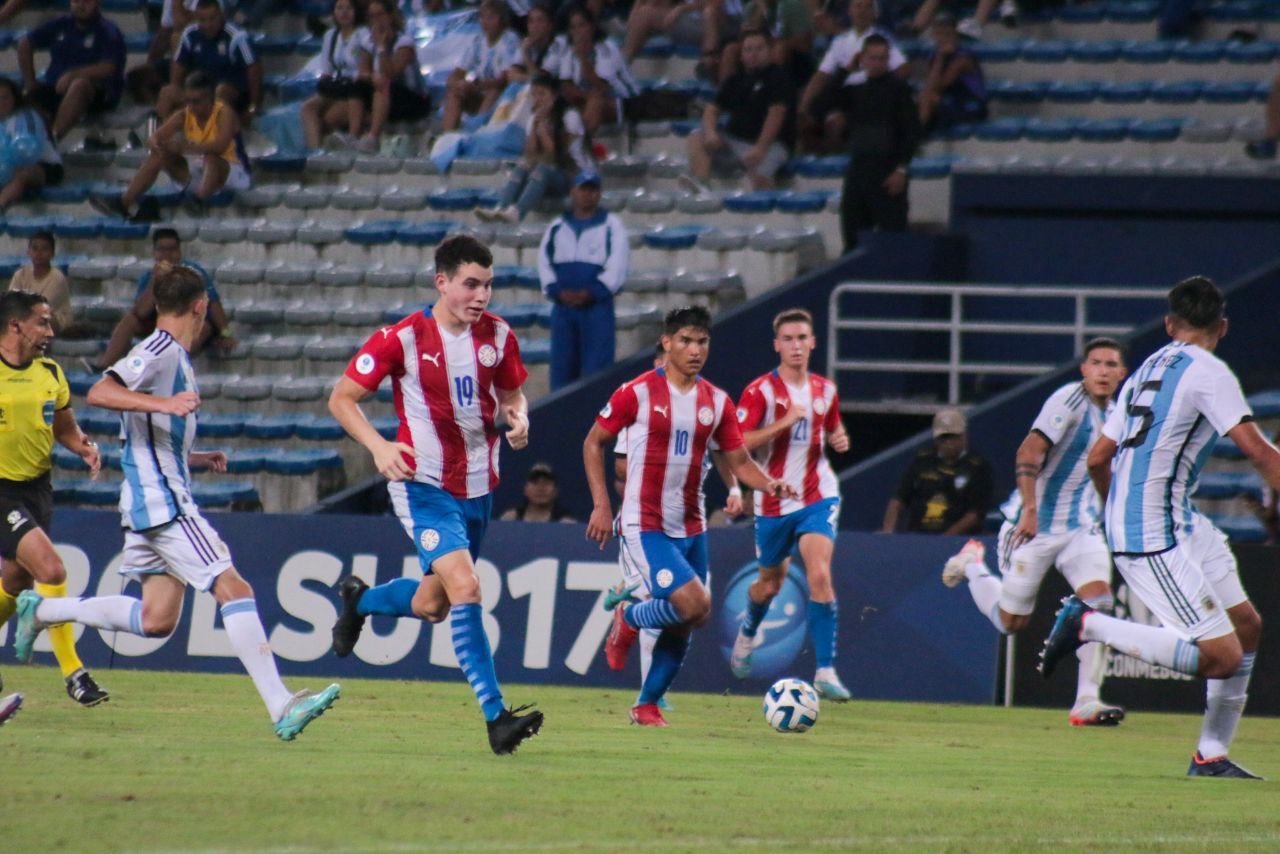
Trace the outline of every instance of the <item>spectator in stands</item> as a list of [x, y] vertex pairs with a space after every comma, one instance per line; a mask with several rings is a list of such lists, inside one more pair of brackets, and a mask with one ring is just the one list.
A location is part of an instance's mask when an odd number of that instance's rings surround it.
[[349, 147], [355, 145], [365, 127], [366, 112], [372, 101], [373, 90], [370, 33], [364, 25], [365, 9], [355, 0], [334, 0], [331, 7], [334, 25], [325, 32], [322, 38], [316, 94], [304, 101], [300, 110], [306, 144], [309, 150], [319, 149], [325, 132], [332, 130], [339, 145]]
[[627, 61], [614, 43], [606, 39], [595, 18], [587, 8], [576, 8], [570, 13], [568, 50], [561, 55], [558, 66], [550, 70], [564, 82], [563, 91], [567, 101], [582, 112], [587, 133], [594, 133], [604, 124], [622, 121], [623, 101], [639, 94], [639, 87], [631, 73]]
[[881, 37], [888, 46], [888, 69], [906, 78], [910, 70], [905, 57], [893, 43], [888, 34], [876, 25], [879, 14], [878, 0], [849, 0], [850, 28], [833, 39], [814, 74], [803, 90], [798, 109], [799, 130], [805, 147], [829, 153], [841, 150], [846, 134], [845, 117], [837, 110], [819, 111], [814, 108], [821, 100], [831, 104], [835, 90], [850, 83], [854, 74], [865, 69], [860, 62], [866, 40], [873, 35]]
[[418, 59], [415, 41], [406, 31], [404, 18], [398, 6], [390, 0], [370, 0], [367, 7], [372, 57], [373, 91], [369, 131], [353, 146], [360, 151], [373, 154], [380, 150], [382, 135], [388, 122], [420, 121], [431, 113], [432, 104]]
[[490, 112], [509, 81], [508, 73], [513, 66], [521, 61], [521, 45], [519, 36], [506, 26], [507, 8], [500, 0], [483, 0], [478, 13], [481, 32], [475, 35], [471, 44], [448, 79], [443, 110], [443, 126], [445, 131], [457, 130], [463, 114], [484, 115]]
[[[38, 107], [50, 123], [54, 140], [59, 141], [87, 115], [94, 115], [115, 108], [122, 94], [126, 49], [123, 35], [117, 26], [101, 14], [98, 0], [70, 0], [70, 14], [49, 20], [25, 34], [17, 43], [18, 61], [28, 102]], [[49, 63], [42, 80], [35, 77], [34, 50], [49, 50]]]
[[787, 71], [793, 81], [800, 83], [808, 80], [816, 66], [813, 45], [816, 30], [813, 16], [803, 0], [752, 0], [747, 4], [743, 16], [742, 35], [738, 40], [727, 45], [722, 55], [719, 83], [723, 84], [741, 68], [740, 54], [742, 41], [747, 33], [758, 31], [766, 32], [772, 38], [771, 61]]
[[960, 42], [954, 18], [949, 13], [943, 12], [935, 16], [931, 30], [935, 47], [929, 62], [928, 72], [920, 91], [918, 103], [920, 124], [926, 132], [964, 122], [983, 121], [988, 115], [987, 96], [984, 78], [979, 62], [972, 52]]
[[48, 231], [38, 231], [29, 238], [27, 252], [30, 263], [19, 268], [12, 276], [9, 286], [10, 291], [25, 291], [40, 294], [48, 300], [52, 313], [52, 324], [55, 334], [62, 334], [72, 325], [72, 310], [69, 288], [66, 276], [51, 263], [56, 249], [55, 237]]
[[976, 534], [981, 531], [994, 489], [990, 465], [981, 457], [967, 450], [967, 421], [959, 409], [943, 409], [935, 415], [932, 426], [933, 446], [919, 451], [902, 478], [895, 494], [888, 503], [882, 527], [883, 534], [897, 532], [905, 510], [905, 531], [954, 535]]
[[[60, 155], [50, 139], [44, 121], [38, 112], [28, 106], [17, 84], [7, 77], [0, 77], [0, 134], [12, 142], [25, 138], [22, 145], [37, 149], [23, 154], [38, 158], [35, 162], [19, 161], [14, 163], [11, 174], [6, 177], [0, 174], [0, 213], [19, 200], [28, 191], [43, 186], [60, 184], [63, 178], [63, 168]], [[5, 168], [0, 164], [0, 172]]]
[[126, 87], [133, 100], [139, 104], [156, 105], [161, 89], [170, 81], [171, 57], [177, 49], [182, 35], [188, 25], [194, 21], [195, 0], [164, 0], [160, 14], [159, 24], [154, 33], [144, 62], [126, 72], [125, 79]]
[[167, 227], [155, 229], [152, 234], [154, 268], [141, 275], [137, 281], [134, 304], [113, 329], [106, 351], [99, 359], [98, 364], [103, 369], [115, 363], [129, 351], [135, 338], [145, 338], [155, 330], [157, 311], [152, 285], [153, 272], [162, 264], [186, 266], [196, 271], [204, 282], [210, 304], [204, 325], [194, 344], [191, 355], [196, 355], [212, 344], [218, 353], [230, 353], [237, 344], [225, 309], [209, 272], [196, 261], [184, 259], [180, 239], [176, 230]]
[[574, 522], [578, 521], [557, 501], [558, 493], [557, 477], [551, 466], [543, 461], [530, 466], [523, 489], [523, 498], [513, 507], [503, 512], [499, 518], [506, 521], [517, 520], [532, 522]]
[[225, 20], [219, 0], [197, 0], [194, 16], [196, 22], [184, 29], [172, 66], [169, 84], [162, 89], [157, 104], [157, 113], [162, 122], [182, 106], [184, 99], [183, 83], [189, 72], [201, 71], [216, 84], [215, 98], [231, 106], [246, 122], [261, 109], [263, 68], [254, 55], [246, 32]]
[[872, 35], [865, 40], [861, 61], [862, 71], [853, 85], [842, 86], [817, 106], [817, 111], [839, 110], [842, 114], [849, 130], [849, 163], [843, 181], [840, 215], [845, 252], [856, 247], [858, 231], [872, 228], [888, 231], [906, 231], [908, 208], [907, 184], [909, 165], [921, 138], [918, 111], [910, 85], [889, 71], [890, 46], [882, 36]]
[[563, 196], [576, 172], [595, 169], [595, 163], [589, 152], [589, 139], [580, 113], [570, 107], [562, 95], [560, 81], [547, 72], [540, 72], [531, 85], [532, 114], [527, 122], [524, 154], [521, 164], [514, 169], [504, 187], [496, 209], [477, 208], [475, 212], [481, 220], [519, 222], [547, 195]]
[[[745, 172], [752, 189], [771, 189], [775, 185], [774, 176], [789, 157], [789, 150], [794, 141], [794, 109], [795, 91], [790, 77], [782, 67], [772, 61], [771, 39], [765, 31], [751, 31], [744, 35], [741, 48], [742, 69], [721, 86], [714, 101], [705, 105], [700, 128], [686, 138], [690, 169], [696, 180], [690, 183], [695, 191], [706, 191], [699, 182], [707, 180], [714, 169], [723, 176]], [[723, 133], [719, 129], [719, 116], [727, 113], [728, 123]]]
[[[149, 153], [121, 197], [92, 196], [91, 203], [103, 213], [137, 221], [155, 221], [160, 215], [154, 198], [143, 196], [163, 171], [185, 189], [189, 203], [201, 209], [205, 201], [222, 189], [243, 190], [250, 187], [249, 165], [240, 133], [240, 122], [234, 110], [226, 103], [214, 98], [215, 82], [202, 72], [191, 72], [184, 81], [185, 107], [166, 120], [148, 140]], [[142, 199], [140, 209], [134, 207]]]
[[1273, 81], [1265, 109], [1265, 130], [1263, 139], [1247, 143], [1246, 152], [1249, 156], [1258, 159], [1274, 159], [1277, 154], [1277, 148], [1280, 143], [1280, 72]]
[[[966, 39], [977, 40], [981, 38], [985, 27], [993, 14], [998, 8], [1000, 21], [1007, 27], [1013, 28], [1018, 24], [1019, 10], [1016, 0], [978, 0], [973, 16], [964, 18], [957, 26], [958, 33]], [[926, 0], [918, 8], [907, 29], [912, 34], [919, 34], [924, 32], [934, 24], [943, 4], [943, 0]], [[940, 14], [952, 14], [947, 11]]]
[[520, 59], [509, 69], [509, 80], [525, 80], [534, 78], [543, 69], [554, 71], [558, 69], [561, 58], [568, 50], [567, 36], [556, 33], [553, 13], [550, 7], [541, 3], [536, 3], [529, 10], [527, 17], [527, 35], [521, 43]]
[[657, 35], [665, 34], [678, 44], [700, 46], [703, 57], [700, 70], [703, 75], [715, 81], [719, 76], [718, 68], [720, 53], [724, 44], [734, 39], [741, 28], [742, 5], [739, 0], [636, 0], [627, 21], [623, 53], [627, 62], [634, 60], [649, 39]]
[[601, 178], [595, 171], [584, 170], [575, 176], [570, 194], [571, 208], [550, 223], [542, 239], [538, 259], [538, 268], [543, 292], [552, 303], [550, 385], [553, 390], [610, 365], [615, 357], [615, 319], [613, 298], [625, 282], [629, 263], [629, 243], [625, 227], [617, 216], [601, 208]]

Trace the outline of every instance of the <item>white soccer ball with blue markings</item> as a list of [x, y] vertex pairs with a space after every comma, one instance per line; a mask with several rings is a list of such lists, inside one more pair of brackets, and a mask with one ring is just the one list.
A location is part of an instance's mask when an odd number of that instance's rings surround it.
[[763, 702], [763, 711], [766, 722], [778, 732], [787, 733], [799, 733], [807, 731], [817, 722], [819, 711], [819, 696], [813, 687], [805, 681], [794, 678], [784, 678], [775, 682], [767, 692]]

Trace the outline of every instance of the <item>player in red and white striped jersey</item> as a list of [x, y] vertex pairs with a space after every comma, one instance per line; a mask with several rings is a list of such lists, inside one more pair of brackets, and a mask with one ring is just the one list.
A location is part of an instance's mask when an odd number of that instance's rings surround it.
[[811, 314], [803, 309], [787, 309], [773, 320], [774, 348], [781, 360], [778, 367], [747, 385], [736, 412], [746, 445], [770, 476], [787, 482], [800, 496], [794, 499], [757, 494], [755, 529], [760, 575], [748, 591], [748, 606], [731, 655], [731, 669], [740, 679], [750, 675], [752, 651], [758, 642], [757, 632], [781, 586], [792, 551], [798, 547], [807, 575], [810, 598], [808, 624], [817, 662], [814, 684], [824, 698], [842, 701], [851, 697], [834, 670], [837, 607], [830, 573], [840, 498], [835, 475], [823, 452], [827, 445], [841, 454], [849, 449], [849, 438], [840, 420], [837, 392], [833, 382], [808, 370], [816, 341]]
[[699, 376], [710, 347], [710, 315], [704, 307], [689, 307], [672, 310], [666, 317], [663, 339], [667, 365], [644, 374], [619, 388], [598, 416], [584, 444], [584, 464], [594, 503], [586, 535], [603, 546], [613, 532], [613, 514], [605, 476], [604, 448], [625, 427], [628, 435], [628, 470], [621, 514], [622, 543], [638, 561], [652, 598], [615, 609], [614, 626], [605, 645], [610, 666], [620, 670], [640, 628], [663, 629], [654, 648], [652, 664], [631, 717], [637, 724], [666, 726], [657, 705], [678, 671], [688, 647], [689, 633], [710, 615], [703, 493], [703, 460], [713, 439], [739, 479], [746, 486], [772, 494], [796, 495], [794, 488], [767, 476], [745, 451], [730, 396]]
[[[343, 657], [352, 651], [368, 614], [415, 616], [437, 623], [452, 614], [452, 640], [459, 664], [477, 696], [488, 724], [492, 750], [507, 754], [542, 725], [542, 712], [519, 715], [504, 707], [482, 618], [480, 587], [474, 566], [492, 511], [492, 489], [498, 484], [498, 414], [506, 420], [508, 444], [517, 451], [528, 443], [527, 402], [521, 387], [527, 375], [515, 335], [505, 321], [486, 310], [492, 294], [492, 253], [471, 236], [454, 236], [441, 243], [435, 254], [437, 300], [434, 305], [374, 334], [354, 357], [330, 397], [330, 410], [351, 436], [369, 450], [378, 469], [390, 482], [389, 489], [403, 525], [411, 529], [424, 575], [420, 583], [403, 578], [370, 588], [354, 574], [340, 583], [341, 613], [333, 631], [335, 653]], [[391, 376], [399, 427], [395, 442], [383, 439], [360, 411], [359, 402], [374, 392], [386, 376]]]

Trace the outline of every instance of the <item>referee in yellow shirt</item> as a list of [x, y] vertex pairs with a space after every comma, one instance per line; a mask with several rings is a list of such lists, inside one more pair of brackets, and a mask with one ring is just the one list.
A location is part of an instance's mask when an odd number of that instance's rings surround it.
[[[66, 570], [48, 535], [52, 514], [51, 452], [54, 439], [81, 457], [95, 478], [100, 470], [99, 448], [82, 433], [70, 405], [70, 392], [66, 376], [56, 362], [44, 356], [53, 333], [51, 308], [45, 296], [25, 291], [0, 293], [0, 558], [0, 626], [14, 614], [18, 593], [34, 584], [37, 592], [46, 596], [66, 596]], [[64, 624], [50, 629], [50, 640], [71, 698], [88, 707], [108, 700], [109, 694], [99, 687], [84, 667], [75, 650], [72, 626]]]

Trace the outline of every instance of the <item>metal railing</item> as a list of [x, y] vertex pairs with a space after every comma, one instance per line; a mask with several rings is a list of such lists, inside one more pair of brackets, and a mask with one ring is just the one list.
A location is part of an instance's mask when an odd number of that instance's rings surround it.
[[[945, 375], [947, 384], [946, 400], [888, 399], [877, 401], [843, 399], [841, 408], [847, 411], [872, 411], [927, 415], [942, 407], [961, 403], [961, 377], [967, 375], [1037, 376], [1058, 368], [1057, 364], [1018, 359], [1016, 348], [1010, 348], [1010, 358], [1000, 361], [966, 361], [961, 353], [964, 334], [981, 333], [1070, 337], [1074, 354], [1080, 354], [1086, 341], [1097, 336], [1123, 337], [1136, 325], [1089, 321], [1091, 304], [1102, 300], [1152, 300], [1154, 313], [1162, 309], [1168, 291], [1157, 288], [966, 285], [907, 283], [846, 283], [836, 286], [830, 294], [827, 369], [834, 380], [841, 371], [856, 371]], [[947, 360], [842, 358], [840, 352], [841, 331], [901, 332], [912, 336], [922, 333], [945, 333], [949, 337]], [[1071, 321], [966, 320], [965, 300], [972, 297], [1073, 301], [1074, 309]], [[937, 311], [930, 316], [846, 317], [840, 315], [840, 297], [849, 293], [885, 296], [941, 296], [949, 298], [949, 317], [940, 320]]]

